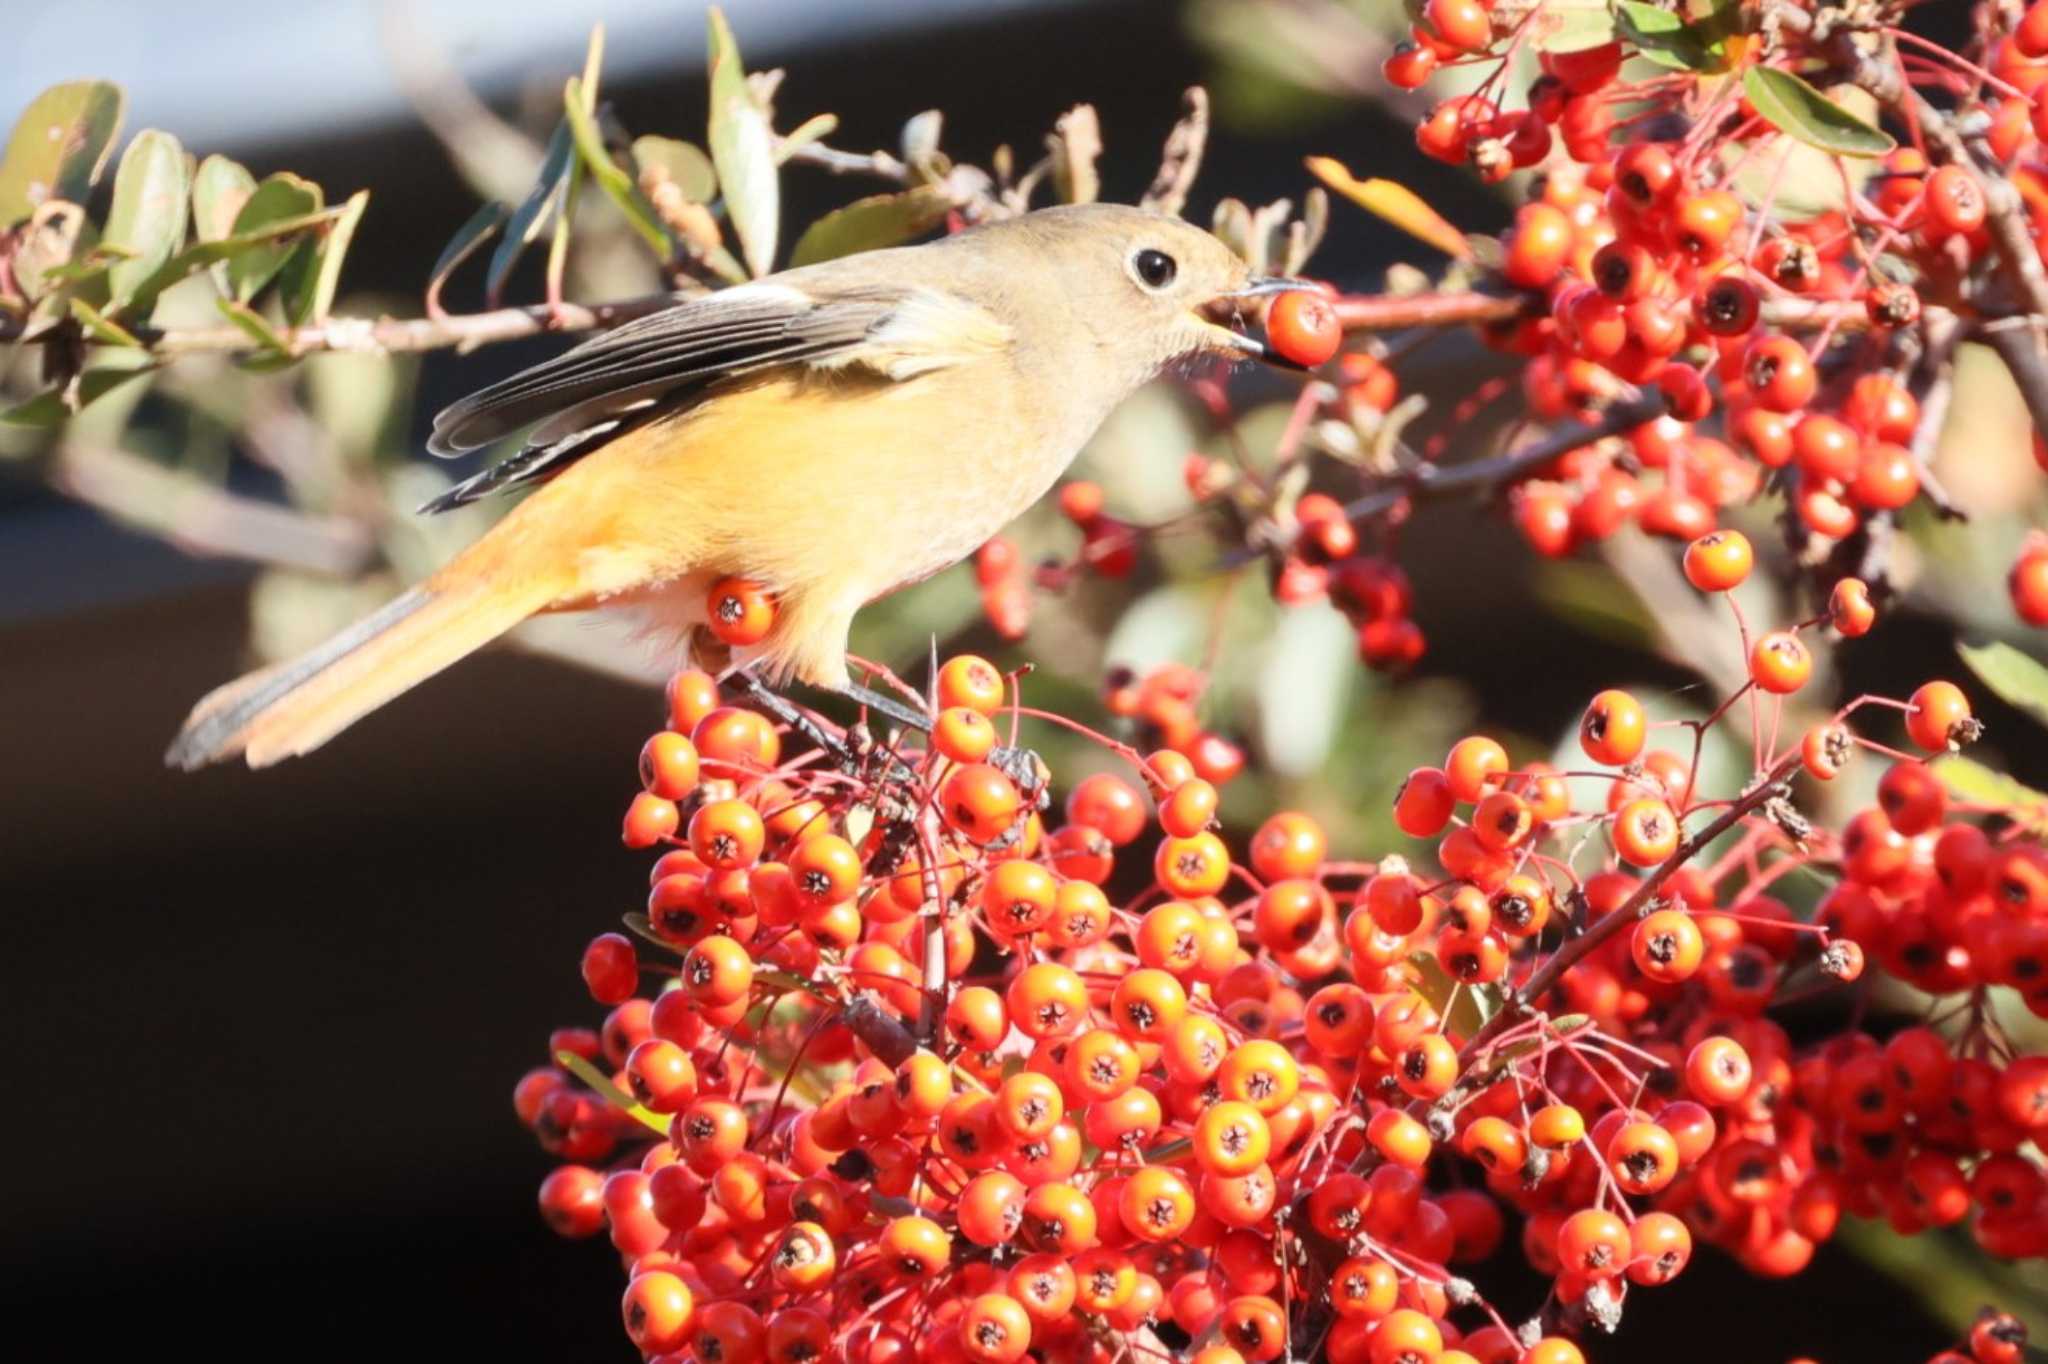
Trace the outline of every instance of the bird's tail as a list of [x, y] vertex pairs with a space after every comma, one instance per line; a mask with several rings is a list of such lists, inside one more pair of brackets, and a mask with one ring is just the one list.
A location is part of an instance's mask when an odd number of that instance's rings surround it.
[[454, 578], [444, 571], [298, 658], [250, 674], [215, 690], [197, 704], [165, 755], [167, 764], [189, 770], [242, 754], [251, 767], [261, 767], [314, 750], [355, 721], [486, 644], [549, 604], [555, 593], [543, 579], [518, 587]]

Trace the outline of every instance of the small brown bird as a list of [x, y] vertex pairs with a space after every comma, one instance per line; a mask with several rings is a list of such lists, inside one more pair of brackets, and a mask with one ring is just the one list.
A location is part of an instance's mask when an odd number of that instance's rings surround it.
[[241, 755], [255, 768], [315, 749], [351, 723], [537, 613], [615, 606], [639, 607], [687, 640], [704, 623], [708, 586], [739, 574], [776, 594], [775, 624], [764, 640], [734, 656], [769, 679], [845, 689], [848, 627], [863, 604], [958, 562], [1043, 495], [1118, 403], [1173, 360], [1206, 352], [1273, 359], [1261, 342], [1203, 316], [1208, 305], [1276, 292], [1297, 282], [1251, 278], [1246, 264], [1211, 235], [1179, 219], [1119, 205], [1043, 209], [926, 244], [849, 256], [692, 299], [604, 334], [458, 402], [437, 417], [430, 449], [448, 456], [537, 423], [521, 451], [423, 507], [438, 512], [499, 489], [536, 488], [486, 535], [420, 584], [303, 656], [232, 681], [198, 703], [165, 758], [184, 769]]

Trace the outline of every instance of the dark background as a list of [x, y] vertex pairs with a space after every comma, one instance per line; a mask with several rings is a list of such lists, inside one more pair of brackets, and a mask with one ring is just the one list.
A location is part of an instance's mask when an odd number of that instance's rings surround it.
[[[615, 843], [636, 749], [659, 712], [642, 691], [518, 654], [491, 653], [374, 717], [313, 759], [266, 772], [166, 773], [157, 755], [194, 697], [241, 669], [247, 621], [242, 574], [125, 534], [17, 480], [0, 483], [0, 868], [0, 989], [10, 1027], [0, 1274], [22, 1358], [201, 1349], [214, 1358], [496, 1357], [553, 1361], [630, 1359], [611, 1308], [620, 1280], [608, 1246], [559, 1242], [533, 1215], [532, 1191], [548, 1164], [510, 1113], [509, 1089], [557, 1023], [597, 1021], [574, 970], [582, 943], [640, 900], [644, 866]], [[927, 106], [947, 111], [947, 145], [975, 159], [1004, 139], [1026, 148], [1071, 103], [1094, 101], [1110, 137], [1109, 197], [1134, 197], [1185, 86], [1206, 74], [1170, 3], [1070, 6], [819, 51], [748, 51], [750, 65], [790, 64], [785, 123], [826, 108], [843, 116], [839, 146], [891, 145], [901, 119]], [[1788, 1285], [1759, 1283], [1707, 1252], [1679, 1289], [1635, 1293], [1611, 1360], [1911, 1359], [1947, 1343], [1894, 1286], [1837, 1250], [1823, 1250], [1817, 1270]], [[1490, 715], [1546, 729], [1575, 707], [1608, 657], [1605, 645], [1559, 634], [1526, 610], [1498, 533], [1455, 523], [1441, 555], [1414, 553], [1420, 589], [1439, 603], [1427, 669], [1472, 681]], [[375, 190], [352, 263], [351, 288], [414, 295], [433, 251], [474, 206], [424, 132], [405, 125], [274, 148], [274, 159], [331, 186]], [[1250, 201], [1302, 192], [1301, 153], [1322, 150], [1414, 185], [1454, 219], [1479, 229], [1499, 221], [1499, 203], [1415, 156], [1403, 125], [1358, 107], [1309, 130], [1266, 141], [1219, 131], [1199, 204], [1225, 187]], [[685, 132], [704, 95], [695, 69], [611, 91], [629, 128]], [[1405, 247], [1390, 231], [1353, 215], [1316, 268], [1357, 284]], [[543, 343], [464, 360], [432, 356], [423, 370], [423, 411], [545, 348]], [[846, 195], [845, 185], [794, 176], [793, 223]], [[1911, 624], [1889, 641], [1918, 653]], [[1875, 680], [1883, 660], [1851, 654]]]

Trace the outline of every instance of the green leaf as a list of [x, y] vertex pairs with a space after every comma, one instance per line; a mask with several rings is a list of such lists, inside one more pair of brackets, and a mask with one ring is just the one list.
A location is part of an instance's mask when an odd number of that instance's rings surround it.
[[[14, 407], [0, 411], [0, 424], [29, 427], [54, 427], [74, 414], [74, 409], [67, 404], [62, 391], [53, 389], [37, 395]], [[145, 365], [88, 369], [79, 376], [77, 391], [77, 410], [82, 410], [131, 380], [154, 373], [154, 367]]]
[[584, 1058], [569, 1050], [559, 1050], [555, 1056], [556, 1061], [594, 1091], [640, 1123], [665, 1137], [669, 1129], [669, 1121], [639, 1105], [629, 1094], [621, 1090]]
[[219, 299], [217, 306], [225, 318], [256, 343], [259, 350], [249, 359], [255, 368], [276, 368], [292, 360], [289, 341], [266, 318], [244, 303], [228, 299]]
[[[237, 257], [260, 248], [268, 250], [283, 239], [326, 229], [347, 213], [345, 208], [321, 210], [296, 217], [277, 219], [247, 231], [189, 245], [158, 269], [137, 291], [137, 306], [200, 269], [210, 266], [223, 266]], [[223, 268], [222, 280], [228, 279], [228, 272]], [[287, 261], [298, 259], [297, 255], [288, 255]]]
[[583, 97], [581, 79], [570, 77], [565, 88], [565, 113], [577, 150], [585, 166], [602, 191], [617, 205], [631, 226], [663, 262], [671, 258], [674, 248], [667, 229], [631, 174], [621, 167], [605, 143], [596, 118]]
[[1641, 0], [1616, 0], [1614, 8], [1615, 34], [1636, 48], [1645, 59], [1672, 69], [1702, 72], [1716, 65], [1715, 58], [1701, 38], [1677, 14]]
[[[257, 180], [247, 168], [229, 158], [215, 154], [202, 160], [194, 176], [192, 196], [192, 210], [196, 239], [202, 243], [217, 241], [232, 236], [236, 219], [256, 189]], [[213, 266], [214, 283], [223, 296], [232, 290], [224, 263]]]
[[752, 276], [759, 277], [773, 271], [779, 227], [779, 185], [773, 135], [768, 116], [747, 83], [739, 52], [723, 12], [714, 6], [708, 12], [710, 92], [708, 131], [711, 157], [724, 192], [726, 213], [739, 240], [742, 255]]
[[1799, 141], [1829, 152], [1856, 157], [1878, 157], [1890, 152], [1897, 144], [1889, 135], [1867, 123], [1791, 72], [1754, 65], [1743, 74], [1744, 91], [1755, 109], [1770, 124]]
[[508, 220], [504, 235], [489, 264], [486, 283], [486, 297], [495, 307], [509, 277], [526, 248], [538, 237], [555, 208], [575, 159], [575, 147], [572, 133], [566, 120], [557, 125], [549, 141], [534, 186]]
[[[244, 237], [281, 223], [295, 223], [324, 209], [324, 194], [319, 185], [287, 172], [278, 172], [260, 182], [234, 218], [232, 237]], [[234, 255], [227, 265], [231, 292], [237, 301], [246, 304], [271, 282], [294, 256], [306, 248], [303, 242], [279, 240]]]
[[157, 130], [146, 130], [136, 136], [122, 156], [105, 225], [104, 243], [128, 254], [109, 271], [110, 312], [118, 312], [132, 303], [145, 315], [155, 296], [144, 296], [142, 288], [173, 255], [184, 239], [190, 195], [190, 174], [187, 158], [176, 138]]
[[52, 86], [32, 100], [15, 124], [0, 163], [0, 230], [29, 217], [39, 205], [53, 199], [81, 203], [103, 170], [122, 123], [126, 97], [120, 87], [104, 81], [80, 81]]
[[792, 249], [789, 264], [795, 267], [875, 249], [903, 244], [942, 225], [951, 206], [950, 196], [935, 186], [921, 186], [907, 190], [864, 198], [820, 217], [807, 228]]
[[675, 139], [651, 135], [634, 138], [632, 150], [637, 170], [643, 174], [651, 168], [659, 168], [668, 182], [674, 184], [685, 200], [701, 204], [711, 202], [717, 192], [716, 172], [708, 155], [694, 144]]
[[682, 955], [688, 950], [686, 945], [679, 944], [663, 937], [653, 928], [651, 922], [645, 914], [638, 912], [628, 912], [621, 917], [627, 929], [648, 942], [678, 955]]
[[2039, 723], [2048, 724], [2048, 667], [2010, 645], [1994, 642], [1982, 645], [1959, 643], [1958, 651], [1965, 663], [1989, 689], [2007, 703], [2023, 711]]
[[287, 313], [296, 325], [319, 323], [328, 318], [339, 283], [342, 266], [354, 233], [367, 207], [369, 190], [359, 190], [342, 205], [331, 222], [312, 240], [310, 252], [303, 258], [308, 262], [286, 297]]
[[1616, 17], [1605, 9], [1589, 8], [1565, 8], [1554, 5], [1547, 8], [1535, 21], [1540, 27], [1534, 44], [1540, 52], [1573, 52], [1599, 47], [1614, 40], [1616, 35]]
[[797, 151], [809, 144], [821, 141], [836, 131], [839, 125], [839, 119], [835, 114], [823, 113], [812, 117], [779, 139], [776, 152], [777, 164], [783, 164]]
[[92, 339], [110, 345], [141, 349], [144, 345], [135, 335], [106, 317], [84, 300], [74, 297], [69, 300], [71, 315]]
[[511, 212], [507, 205], [493, 201], [481, 205], [444, 247], [430, 272], [425, 290], [426, 308], [430, 316], [441, 313], [440, 294], [448, 278], [495, 233], [507, 223]]
[[1500, 1008], [1499, 992], [1492, 986], [1463, 986], [1448, 974], [1431, 951], [1417, 951], [1407, 959], [1416, 972], [1415, 988], [1442, 1017], [1448, 1031], [1461, 1040], [1473, 1037]]
[[192, 209], [196, 238], [202, 242], [217, 241], [233, 235], [237, 218], [257, 189], [257, 180], [247, 168], [229, 158], [216, 154], [205, 157], [193, 178]]
[[2006, 808], [2034, 806], [2048, 808], [2048, 795], [2030, 788], [2007, 775], [1987, 767], [1971, 759], [1955, 755], [1945, 755], [1933, 759], [1931, 770], [1957, 800], [1967, 803]]

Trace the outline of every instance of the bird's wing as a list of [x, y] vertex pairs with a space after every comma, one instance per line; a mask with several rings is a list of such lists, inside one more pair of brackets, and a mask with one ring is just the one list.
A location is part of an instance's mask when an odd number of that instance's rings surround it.
[[897, 381], [1002, 347], [1009, 330], [989, 312], [954, 294], [922, 286], [861, 285], [836, 290], [769, 281], [723, 290], [623, 325], [455, 403], [436, 416], [429, 451], [449, 458], [539, 422], [521, 451], [451, 489], [421, 509], [433, 513], [471, 502], [493, 491], [546, 478], [651, 415], [685, 405], [722, 380], [777, 366], [801, 364], [823, 369], [862, 368]]

